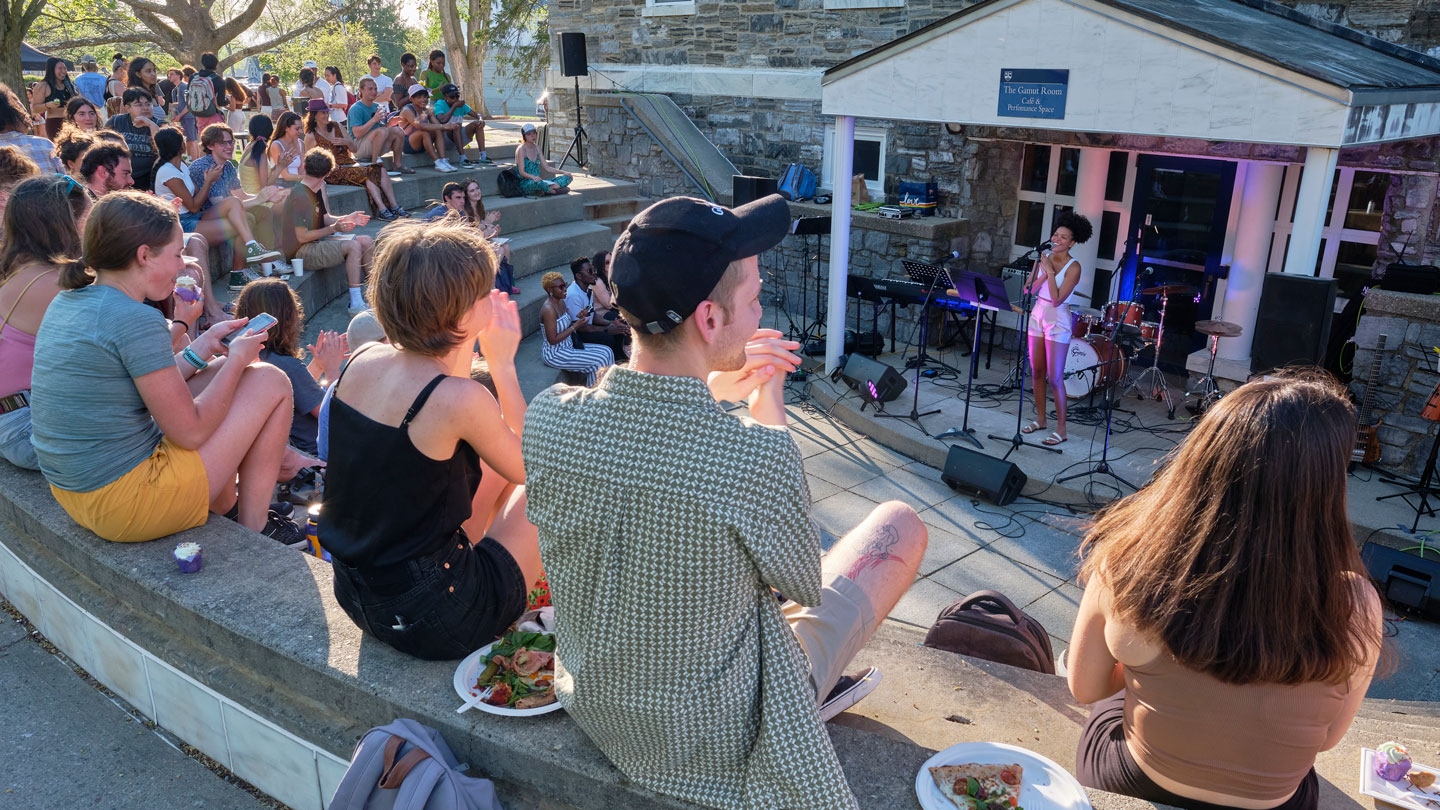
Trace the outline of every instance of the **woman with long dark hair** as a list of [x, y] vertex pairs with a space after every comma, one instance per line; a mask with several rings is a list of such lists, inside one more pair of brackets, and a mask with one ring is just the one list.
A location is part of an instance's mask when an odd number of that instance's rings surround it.
[[1047, 388], [1053, 392], [1058, 426], [1041, 443], [1048, 447], [1054, 447], [1067, 441], [1067, 400], [1064, 385], [1064, 366], [1072, 338], [1073, 316], [1067, 303], [1083, 273], [1079, 261], [1070, 255], [1072, 246], [1089, 241], [1093, 228], [1087, 217], [1073, 212], [1065, 212], [1057, 217], [1049, 251], [1043, 252], [1034, 265], [1027, 289], [1034, 299], [1029, 322], [1029, 350], [1036, 417], [1021, 429], [1026, 434], [1043, 431], [1047, 428]]
[[205, 524], [211, 510], [285, 543], [304, 539], [296, 524], [267, 510], [276, 481], [293, 476], [304, 458], [285, 449], [291, 406], [290, 381], [275, 367], [255, 362], [266, 335], [236, 335], [227, 346], [220, 340], [245, 326], [245, 320], [224, 321], [203, 332], [180, 353], [173, 352], [168, 327], [161, 313], [143, 302], [168, 298], [185, 267], [182, 257], [182, 230], [172, 205], [140, 192], [118, 191], [105, 195], [89, 213], [83, 237], [84, 265], [73, 264], [60, 271], [62, 291], [51, 303], [36, 338], [32, 393], [32, 438], [41, 468], [59, 504], [77, 523], [109, 541], [147, 541]]
[[98, 128], [100, 120], [99, 110], [95, 105], [83, 96], [76, 96], [66, 104], [63, 123], [71, 125], [84, 132], [93, 132]]
[[301, 164], [305, 151], [302, 132], [303, 122], [299, 115], [289, 110], [281, 113], [275, 123], [273, 137], [267, 149], [267, 156], [270, 162], [272, 180], [275, 184], [299, 182], [302, 178]]
[[134, 57], [127, 66], [127, 87], [143, 89], [152, 97], [154, 109], [152, 115], [157, 122], [165, 121], [168, 114], [168, 100], [158, 85], [159, 78], [157, 69], [154, 62], [144, 57]]
[[1327, 377], [1286, 375], [1245, 384], [1214, 405], [1149, 485], [1106, 510], [1084, 542], [1083, 595], [1068, 654], [1068, 680], [1077, 701], [1095, 704], [1077, 753], [1077, 774], [1084, 785], [1184, 808], [1307, 809], [1317, 807], [1316, 755], [1337, 745], [1355, 716], [1375, 670], [1382, 640], [1382, 607], [1356, 549], [1346, 510], [1346, 470], [1355, 441], [1356, 416], [1343, 388]]
[[28, 179], [15, 187], [6, 206], [0, 238], [0, 404], [0, 456], [17, 466], [29, 469], [40, 469], [31, 440], [31, 413], [27, 403], [31, 382], [36, 336], [47, 307], [61, 290], [59, 279], [63, 269], [80, 263], [81, 245], [76, 223], [83, 218], [90, 201], [83, 187], [64, 177], [52, 177]]
[[308, 104], [304, 145], [305, 152], [317, 147], [330, 152], [334, 160], [334, 167], [325, 179], [327, 184], [363, 187], [367, 192], [376, 217], [386, 222], [410, 215], [397, 202], [390, 178], [380, 163], [372, 163], [364, 168], [355, 164], [354, 152], [358, 145], [346, 135], [341, 127], [330, 120], [330, 110], [323, 100], [313, 99]]
[[68, 75], [68, 67], [64, 61], [57, 57], [49, 57], [46, 62], [45, 72], [41, 80], [32, 87], [30, 95], [31, 108], [34, 115], [45, 117], [45, 136], [53, 140], [59, 133], [61, 127], [64, 123], [67, 103], [78, 94]]

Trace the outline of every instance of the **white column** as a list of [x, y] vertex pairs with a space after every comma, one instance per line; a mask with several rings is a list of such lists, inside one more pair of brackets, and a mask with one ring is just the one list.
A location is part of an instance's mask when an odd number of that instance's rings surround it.
[[1226, 280], [1222, 319], [1237, 324], [1244, 330], [1239, 337], [1222, 339], [1219, 344], [1218, 357], [1248, 364], [1274, 226], [1274, 216], [1283, 184], [1284, 165], [1248, 161], [1239, 167], [1244, 173], [1243, 188], [1239, 202], [1238, 225], [1229, 276]]
[[851, 211], [852, 199], [850, 179], [853, 173], [853, 155], [855, 120], [853, 116], [836, 116], [835, 151], [832, 168], [833, 201], [829, 267], [830, 273], [825, 355], [825, 374], [829, 375], [837, 368], [844, 349], [844, 333], [847, 320], [847, 296], [848, 258], [850, 251]]
[[1284, 268], [1284, 273], [1308, 276], [1314, 276], [1325, 221], [1326, 209], [1338, 159], [1338, 149], [1308, 147], [1303, 174], [1297, 196], [1294, 223]]
[[1090, 300], [1098, 258], [1099, 237], [1109, 165], [1110, 150], [1086, 147], [1081, 149], [1077, 179], [1075, 211], [1087, 217], [1093, 225], [1094, 233], [1086, 243], [1075, 245], [1070, 252], [1072, 256], [1080, 262], [1082, 270], [1080, 279], [1071, 298], [1072, 305], [1089, 307], [1093, 306]]

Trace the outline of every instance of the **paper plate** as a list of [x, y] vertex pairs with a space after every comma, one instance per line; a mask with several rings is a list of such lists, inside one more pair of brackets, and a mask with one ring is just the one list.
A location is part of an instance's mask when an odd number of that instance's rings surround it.
[[[464, 659], [456, 669], [453, 681], [454, 690], [464, 703], [470, 701], [478, 692], [474, 687], [475, 682], [481, 668], [479, 662], [486, 657], [496, 642], [492, 642]], [[492, 705], [482, 702], [476, 704], [474, 708], [491, 714], [520, 717], [540, 715], [552, 712], [562, 708], [561, 704], [557, 701], [543, 706], [526, 709], [517, 709]]]
[[957, 744], [935, 754], [923, 764], [916, 776], [915, 791], [923, 810], [955, 810], [954, 805], [941, 793], [929, 771], [931, 767], [969, 763], [1006, 765], [1014, 763], [1023, 766], [1023, 775], [1019, 803], [1026, 810], [1089, 810], [1091, 805], [1083, 788], [1070, 773], [1049, 759], [1020, 747], [1001, 743], [971, 742]]
[[[1416, 810], [1434, 810], [1436, 803], [1440, 801], [1440, 781], [1425, 790], [1413, 787], [1407, 780], [1389, 781], [1382, 778], [1373, 769], [1373, 758], [1376, 753], [1373, 749], [1361, 748], [1360, 793], [1398, 807]], [[1412, 762], [1411, 770], [1428, 772], [1440, 775], [1440, 770]]]

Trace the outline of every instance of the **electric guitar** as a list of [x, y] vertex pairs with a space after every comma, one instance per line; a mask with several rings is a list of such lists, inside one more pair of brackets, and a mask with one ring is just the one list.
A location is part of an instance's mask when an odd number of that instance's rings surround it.
[[1387, 340], [1387, 336], [1382, 334], [1378, 336], [1375, 354], [1358, 413], [1357, 445], [1352, 452], [1352, 463], [1372, 464], [1379, 460], [1381, 452], [1378, 437], [1378, 429], [1383, 421], [1373, 418], [1373, 392], [1383, 360]]

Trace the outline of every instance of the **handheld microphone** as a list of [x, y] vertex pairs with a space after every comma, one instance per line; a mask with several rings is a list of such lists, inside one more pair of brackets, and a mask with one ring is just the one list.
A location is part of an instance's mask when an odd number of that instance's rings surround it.
[[1040, 245], [1036, 250], [1041, 251], [1049, 250], [1053, 248], [1053, 242], [1047, 241]]
[[961, 258], [961, 254], [960, 251], [952, 251], [931, 263], [938, 264], [943, 264], [943, 263]]

